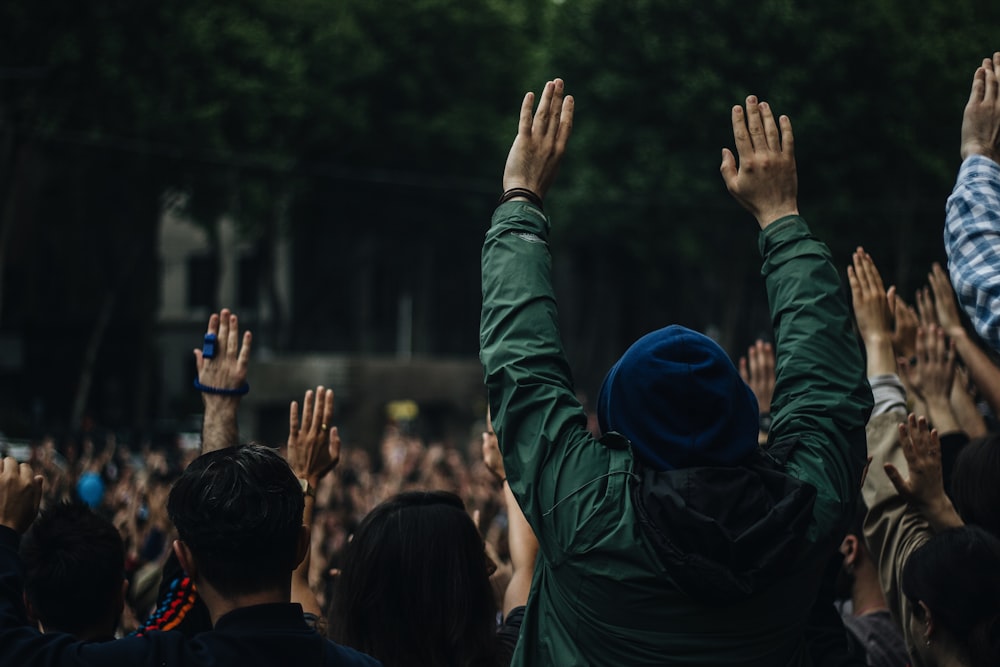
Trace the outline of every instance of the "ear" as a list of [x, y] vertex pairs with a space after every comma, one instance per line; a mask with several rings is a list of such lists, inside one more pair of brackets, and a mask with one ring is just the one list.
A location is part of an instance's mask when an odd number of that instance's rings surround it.
[[302, 525], [300, 529], [296, 550], [296, 556], [294, 564], [296, 569], [300, 565], [308, 553], [310, 548], [311, 534], [310, 526]]
[[844, 557], [843, 566], [850, 566], [855, 564], [859, 555], [859, 542], [857, 536], [852, 534], [848, 534], [841, 543], [839, 550]]
[[194, 559], [189, 547], [185, 543], [178, 539], [172, 543], [173, 550], [181, 566], [187, 575], [193, 580], [197, 578], [197, 567]]
[[923, 611], [925, 627], [925, 637], [928, 642], [933, 635], [935, 630], [934, 622], [931, 611], [927, 605], [922, 601], [917, 601]]

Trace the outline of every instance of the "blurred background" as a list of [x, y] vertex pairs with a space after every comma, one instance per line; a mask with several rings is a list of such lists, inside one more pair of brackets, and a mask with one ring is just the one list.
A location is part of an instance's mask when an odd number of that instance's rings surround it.
[[729, 198], [718, 174], [721, 147], [732, 143], [729, 109], [752, 91], [794, 120], [800, 175], [800, 209], [845, 268], [854, 246], [864, 245], [908, 301], [934, 261], [943, 261], [943, 211], [958, 165], [959, 126], [973, 71], [982, 58], [1000, 47], [1000, 4], [993, 0], [822, 2], [703, 0], [193, 0], [9, 0], [0, 5], [0, 428], [10, 439], [113, 431], [129, 442], [168, 440], [199, 429], [192, 354], [211, 312], [231, 306], [255, 335], [245, 432], [269, 443], [284, 440], [288, 401], [320, 382], [334, 388], [345, 439], [374, 443], [386, 421], [399, 421], [430, 439], [461, 440], [486, 407], [478, 362], [479, 256], [523, 93], [561, 75], [577, 99], [576, 131], [562, 172], [545, 205], [554, 224], [552, 247], [563, 334], [580, 393], [595, 398], [604, 371], [634, 338], [673, 321], [707, 331], [737, 357], [756, 337], [771, 337], [753, 219]]

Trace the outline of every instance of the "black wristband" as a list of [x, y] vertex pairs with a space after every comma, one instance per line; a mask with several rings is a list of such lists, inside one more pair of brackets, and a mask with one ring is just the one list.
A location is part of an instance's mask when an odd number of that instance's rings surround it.
[[544, 211], [541, 197], [534, 192], [524, 188], [512, 188], [504, 192], [500, 197], [499, 204], [503, 204], [517, 197], [522, 197], [528, 200], [531, 204]]

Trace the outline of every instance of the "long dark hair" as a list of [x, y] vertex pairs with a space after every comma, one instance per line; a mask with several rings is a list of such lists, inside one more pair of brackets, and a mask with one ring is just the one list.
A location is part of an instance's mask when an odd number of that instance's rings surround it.
[[957, 646], [972, 667], [994, 667], [1000, 664], [1000, 539], [978, 526], [966, 526], [942, 532], [914, 551], [905, 564], [902, 576], [902, 588], [910, 603], [917, 618], [923, 621], [924, 613], [918, 602], [923, 602], [930, 611], [933, 621], [955, 639]]
[[459, 497], [447, 492], [406, 492], [383, 503], [367, 514], [347, 548], [330, 611], [330, 634], [336, 641], [374, 656], [387, 667], [466, 667], [497, 664], [496, 611], [482, 539]]

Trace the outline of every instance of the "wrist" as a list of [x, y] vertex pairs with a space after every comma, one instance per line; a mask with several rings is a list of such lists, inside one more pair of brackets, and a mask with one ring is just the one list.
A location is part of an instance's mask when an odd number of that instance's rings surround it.
[[755, 216], [762, 231], [775, 222], [785, 217], [799, 215], [799, 211], [797, 207], [797, 203], [792, 203], [761, 211]]

